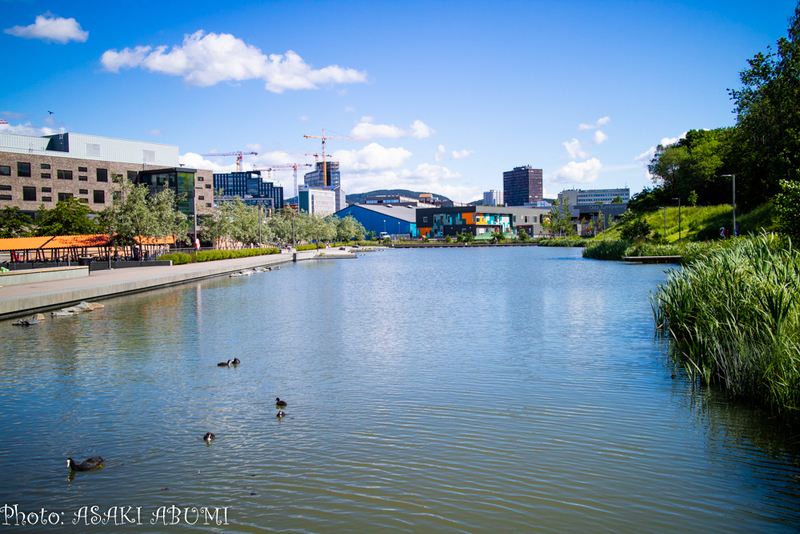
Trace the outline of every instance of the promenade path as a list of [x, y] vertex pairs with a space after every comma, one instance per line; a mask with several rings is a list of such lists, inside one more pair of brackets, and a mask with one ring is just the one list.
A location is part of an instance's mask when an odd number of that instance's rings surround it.
[[[262, 266], [272, 266], [293, 261], [293, 254], [284, 252], [280, 254], [170, 266], [129, 268], [94, 271], [88, 277], [6, 286], [0, 287], [0, 319], [6, 319], [69, 306], [82, 301], [96, 301], [105, 298], [170, 286]], [[312, 256], [316, 253], [298, 253], [307, 256]]]

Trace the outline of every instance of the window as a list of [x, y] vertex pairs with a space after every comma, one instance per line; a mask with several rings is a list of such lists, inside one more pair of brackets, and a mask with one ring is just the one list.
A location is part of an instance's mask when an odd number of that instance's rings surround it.
[[11, 167], [6, 165], [0, 165], [0, 176], [10, 176], [11, 174]]
[[74, 195], [71, 193], [58, 193], [58, 201], [64, 201], [68, 199]]
[[44, 202], [52, 202], [52, 197], [48, 196], [44, 196], [40, 199]]
[[86, 189], [79, 189], [79, 194], [83, 195], [88, 194], [88, 190]]
[[36, 201], [36, 188], [32, 186], [23, 186], [23, 201]]
[[42, 163], [40, 166], [41, 169], [49, 169], [51, 168], [50, 164], [48, 164]]
[[1, 194], [0, 195], [0, 200], [12, 200], [12, 196], [11, 195]]
[[204, 200], [204, 196], [200, 195], [202, 196], [198, 196], [198, 200]]
[[0, 191], [10, 191], [12, 190], [12, 186], [8, 185], [0, 185]]
[[108, 182], [108, 170], [99, 168], [97, 169], [96, 170], [97, 182]]
[[211, 187], [211, 184], [205, 184], [205, 188], [207, 189], [211, 189], [212, 185]]
[[51, 192], [51, 188], [49, 187], [42, 187], [41, 190], [43, 192], [49, 193]]
[[78, 172], [88, 172], [88, 171], [87, 167], [78, 167]]
[[57, 178], [60, 180], [71, 180], [73, 179], [72, 172], [71, 170], [57, 170]]
[[212, 206], [211, 203], [206, 203], [206, 207], [210, 207], [209, 208]]
[[204, 178], [200, 176], [196, 179], [199, 181], [204, 181]]
[[17, 162], [17, 175], [20, 177], [31, 177], [31, 163]]
[[93, 201], [94, 203], [103, 204], [105, 203], [105, 191], [103, 190], [94, 190], [93, 193]]
[[42, 179], [51, 179], [51, 173], [42, 173], [41, 176]]
[[81, 181], [88, 181], [88, 177], [86, 176], [80, 176], [80, 174], [78, 180]]
[[137, 178], [138, 174], [136, 171], [127, 171], [127, 180], [132, 183], [136, 183]]
[[88, 198], [77, 198], [78, 202], [88, 204]]

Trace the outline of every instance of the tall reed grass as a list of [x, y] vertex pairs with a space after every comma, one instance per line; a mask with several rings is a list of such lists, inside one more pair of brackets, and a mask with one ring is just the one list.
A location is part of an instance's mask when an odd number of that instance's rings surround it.
[[672, 353], [676, 366], [682, 366], [693, 379], [705, 384], [722, 386], [731, 396], [755, 400], [783, 412], [796, 410], [800, 405], [800, 254], [790, 243], [770, 234], [740, 239], [707, 255], [702, 256], [680, 270], [671, 270], [666, 281], [651, 298], [657, 329], [674, 341]]

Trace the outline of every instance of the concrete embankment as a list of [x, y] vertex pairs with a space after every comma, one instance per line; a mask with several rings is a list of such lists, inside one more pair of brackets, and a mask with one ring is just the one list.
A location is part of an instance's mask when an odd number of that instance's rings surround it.
[[[0, 318], [5, 319], [68, 306], [82, 301], [95, 300], [166, 287], [262, 266], [271, 266], [294, 261], [294, 255], [289, 253], [180, 265], [107, 270], [92, 272], [90, 276], [56, 281], [43, 281], [0, 287]], [[310, 254], [305, 257], [296, 259], [315, 259], [315, 254]]]

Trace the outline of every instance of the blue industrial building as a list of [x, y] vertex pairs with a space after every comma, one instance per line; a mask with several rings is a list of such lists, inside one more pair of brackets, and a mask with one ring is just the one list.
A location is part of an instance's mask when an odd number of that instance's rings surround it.
[[417, 206], [393, 206], [389, 204], [354, 204], [335, 213], [336, 217], [343, 218], [351, 216], [364, 226], [366, 232], [373, 232], [379, 235], [382, 231], [392, 235], [407, 235], [417, 238], [416, 215]]

